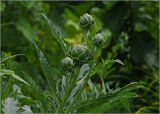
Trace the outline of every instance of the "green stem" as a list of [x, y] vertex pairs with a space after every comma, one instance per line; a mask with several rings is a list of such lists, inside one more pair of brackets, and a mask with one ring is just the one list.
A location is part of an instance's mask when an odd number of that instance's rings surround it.
[[84, 32], [84, 44], [87, 44], [87, 40], [89, 35], [89, 30], [88, 30]]
[[0, 63], [1, 63], [7, 60], [18, 56], [24, 55], [26, 54], [15, 54], [17, 55], [13, 55], [8, 57], [1, 60], [0, 59]]
[[92, 68], [96, 62], [96, 56], [97, 48], [98, 47], [94, 46], [93, 51], [93, 57]]

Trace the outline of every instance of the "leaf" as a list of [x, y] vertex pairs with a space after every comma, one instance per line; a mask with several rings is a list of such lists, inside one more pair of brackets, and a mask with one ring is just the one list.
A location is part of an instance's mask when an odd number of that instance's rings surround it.
[[15, 113], [24, 114], [33, 114], [30, 108], [30, 106], [25, 105], [21, 108], [20, 108], [16, 105], [18, 104], [13, 98], [7, 97], [9, 98], [6, 98], [3, 104], [3, 109], [2, 109], [5, 114], [17, 114]]
[[16, 25], [17, 29], [22, 32], [25, 37], [28, 41], [32, 41], [33, 40], [38, 41], [39, 38], [38, 37], [35, 32], [35, 31], [32, 27], [28, 20], [24, 19], [26, 18], [21, 18], [17, 21]]
[[14, 71], [3, 69], [2, 68], [2, 73], [1, 71], [0, 76], [7, 75], [5, 76], [10, 76], [15, 79], [19, 81], [24, 83], [25, 84], [29, 85], [26, 81], [19, 77], [18, 75], [14, 74]]
[[134, 89], [142, 88], [143, 87], [141, 83], [133, 82], [129, 84], [124, 87], [121, 88], [115, 91], [115, 93], [120, 93], [136, 90]]
[[58, 30], [56, 26], [51, 19], [49, 19], [46, 15], [42, 13], [42, 15], [48, 23], [52, 32], [53, 36], [55, 36], [57, 40], [60, 44], [63, 50], [64, 54], [67, 54], [68, 52], [68, 47], [66, 43], [64, 41], [63, 37]]
[[96, 94], [96, 96], [97, 98], [99, 94], [99, 90], [98, 92], [97, 88], [89, 78], [88, 83], [89, 87], [91, 88], [92, 92]]
[[124, 107], [124, 109], [125, 107], [130, 114], [131, 112], [131, 111], [128, 99], [124, 98], [122, 98], [121, 100], [120, 98], [120, 102]]
[[102, 99], [105, 101], [102, 101], [93, 105], [94, 104], [91, 105], [89, 110], [85, 111], [88, 112], [93, 113], [97, 112], [95, 113], [100, 113], [104, 112], [109, 111], [114, 108], [115, 108], [115, 107], [122, 98], [126, 98], [127, 99], [136, 97], [136, 94], [134, 93], [125, 93], [125, 94], [118, 96], [117, 94], [116, 96], [109, 99], [108, 100], [107, 102], [106, 99]]
[[3, 99], [7, 98], [10, 94], [12, 90], [12, 83], [11, 85], [10, 81], [9, 79], [7, 84], [5, 84], [4, 88], [2, 85], [1, 88], [1, 99]]
[[29, 84], [30, 86], [31, 84], [32, 89], [35, 88], [33, 89], [40, 90], [40, 88], [37, 84], [27, 73], [23, 72], [22, 72], [25, 78], [25, 81], [26, 79]]
[[81, 94], [82, 100], [87, 100], [87, 94], [85, 90], [83, 90], [83, 92]]
[[19, 109], [16, 104], [18, 103], [12, 98], [8, 98], [10, 97], [6, 98], [3, 105], [3, 109], [2, 109], [5, 114], [10, 114], [13, 113], [11, 114], [15, 113], [17, 113], [15, 112]]
[[127, 99], [131, 98], [136, 97], [136, 94], [135, 93], [127, 92], [126, 93], [121, 95], [115, 94], [109, 94], [105, 96], [101, 97], [95, 99], [95, 98], [91, 100], [87, 100], [82, 102], [78, 105], [76, 105], [78, 106], [73, 108], [73, 109], [77, 109], [79, 111], [77, 112], [85, 113], [83, 112], [88, 113], [102, 113], [110, 110], [115, 107], [117, 103], [118, 104], [122, 98], [127, 98]]
[[24, 105], [22, 108], [23, 110], [24, 111], [19, 114], [33, 114], [30, 108], [30, 106]]
[[86, 75], [87, 72], [88, 74], [90, 67], [89, 69], [89, 64], [83, 64], [80, 69], [79, 76], [78, 74], [78, 79], [77, 80], [81, 79], [82, 77]]
[[81, 102], [77, 105], [70, 108], [71, 109], [70, 111], [77, 109], [79, 113], [80, 112], [84, 112], [86, 113], [88, 112], [97, 113], [101, 113], [111, 110], [117, 103], [118, 102], [123, 98], [127, 99], [135, 97], [136, 97], [138, 96], [134, 93], [129, 91], [131, 91], [135, 89], [137, 89], [142, 86], [139, 85], [139, 83], [134, 83], [136, 82], [132, 83], [131, 83], [124, 87], [119, 89], [120, 90], [118, 90], [111, 92], [104, 96], [98, 97], [100, 98], [96, 98], [89, 100], [88, 100]]
[[54, 76], [54, 80], [56, 80], [58, 77], [55, 76], [51, 67], [48, 63], [48, 62], [42, 51], [41, 51], [35, 42], [33, 40], [33, 45], [35, 46], [37, 53], [39, 61], [45, 76], [47, 81], [49, 85], [50, 86], [54, 88], [55, 88], [55, 84], [54, 82], [54, 87], [50, 85], [53, 85], [51, 84], [52, 82], [51, 77]]
[[100, 78], [102, 82], [102, 92], [105, 96], [107, 93], [107, 92], [106, 89], [107, 91], [105, 83], [102, 77], [100, 77]]
[[70, 95], [67, 100], [67, 102], [73, 103], [72, 102], [74, 97], [82, 87], [83, 85], [83, 83], [79, 83], [72, 91]]
[[23, 55], [25, 54], [15, 54], [17, 55], [13, 55], [5, 58], [1, 60], [0, 59], [0, 63], [1, 63], [9, 59], [19, 56]]
[[122, 65], [124, 65], [124, 64], [121, 60], [117, 59], [113, 61], [116, 62]]
[[[58, 103], [59, 101], [60, 103], [60, 100], [58, 96], [58, 94], [57, 96], [55, 89], [56, 91], [56, 80], [59, 78], [57, 77], [54, 75], [53, 76], [53, 71], [49, 64], [48, 63], [48, 62], [43, 53], [38, 47], [35, 42], [36, 41], [33, 41], [33, 45], [35, 46], [39, 60], [43, 71], [48, 84], [50, 89], [52, 92], [53, 97], [55, 97]], [[51, 80], [51, 77], [54, 76], [54, 80]]]

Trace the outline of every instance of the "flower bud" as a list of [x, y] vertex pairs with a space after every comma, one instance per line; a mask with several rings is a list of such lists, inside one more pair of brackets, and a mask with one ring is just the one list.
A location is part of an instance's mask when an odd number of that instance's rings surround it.
[[85, 61], [86, 63], [86, 61], [88, 57], [88, 49], [86, 45], [83, 45], [80, 44], [76, 45], [72, 48], [71, 53], [71, 55], [76, 64], [83, 64]]
[[94, 18], [90, 15], [87, 13], [84, 14], [84, 15], [80, 17], [79, 24], [81, 28], [85, 29], [89, 29], [93, 26], [94, 22]]
[[104, 39], [102, 34], [100, 33], [96, 34], [93, 38], [92, 36], [92, 41], [95, 46], [97, 47], [101, 46], [104, 42]]
[[73, 60], [71, 58], [67, 57], [63, 58], [65, 59], [62, 59], [61, 65], [62, 69], [67, 70], [71, 70], [74, 65]]

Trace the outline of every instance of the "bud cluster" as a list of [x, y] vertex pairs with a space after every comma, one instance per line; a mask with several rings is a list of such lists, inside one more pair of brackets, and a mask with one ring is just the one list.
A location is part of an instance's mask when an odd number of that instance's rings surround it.
[[[89, 61], [92, 56], [89, 49], [88, 50], [87, 44], [83, 43], [85, 44], [81, 44], [75, 45], [69, 50], [68, 57], [64, 58], [65, 59], [62, 59], [61, 65], [62, 69], [66, 70], [64, 71], [69, 71], [75, 66], [79, 66], [85, 63], [89, 62]], [[94, 22], [94, 18], [90, 15], [88, 13], [84, 14], [84, 15], [80, 17], [79, 23], [80, 27], [86, 30], [89, 30], [92, 26], [93, 28]], [[100, 47], [104, 43], [104, 39], [102, 34], [100, 33], [98, 33], [92, 37], [92, 42], [95, 47]]]

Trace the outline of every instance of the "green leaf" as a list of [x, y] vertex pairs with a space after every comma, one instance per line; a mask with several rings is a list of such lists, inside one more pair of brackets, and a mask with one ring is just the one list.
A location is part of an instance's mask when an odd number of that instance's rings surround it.
[[68, 47], [66, 43], [64, 41], [63, 37], [58, 30], [56, 26], [51, 19], [49, 19], [46, 15], [42, 13], [42, 15], [48, 23], [52, 32], [53, 36], [56, 37], [57, 40], [60, 44], [63, 50], [64, 54], [67, 54], [68, 52]]
[[[6, 83], [4, 87], [1, 86], [1, 91], [2, 89], [1, 93], [2, 91], [1, 96], [2, 101], [3, 100], [7, 98], [10, 94], [12, 90], [12, 83], [11, 85], [10, 81], [9, 79], [7, 85]], [[4, 88], [4, 89], [3, 90], [3, 88]]]
[[118, 101], [119, 103], [121, 99], [126, 98], [127, 99], [136, 97], [136, 94], [134, 93], [126, 93], [122, 95], [117, 95], [113, 97], [110, 98], [106, 101], [107, 98], [103, 98], [105, 99], [101, 100], [101, 102], [98, 101], [98, 103], [92, 104], [88, 107], [91, 107], [87, 109], [89, 110], [86, 110], [86, 112], [95, 113], [102, 113], [108, 111], [109, 111], [114, 108], [115, 108], [115, 107], [118, 103]]
[[96, 94], [96, 98], [97, 96], [98, 98], [99, 92], [97, 88], [89, 78], [88, 83], [89, 87], [91, 88], [92, 92]]
[[51, 83], [53, 83], [53, 80], [50, 79], [52, 79], [51, 77], [55, 76], [54, 77], [53, 79], [55, 80], [58, 78], [56, 75], [54, 75], [53, 70], [49, 64], [46, 58], [43, 53], [39, 48], [35, 42], [33, 40], [33, 45], [35, 46], [37, 53], [39, 61], [45, 76], [47, 81], [49, 85], [50, 86], [52, 86], [50, 87], [55, 89], [55, 85], [56, 85], [54, 82], [53, 87]]
[[17, 55], [13, 55], [5, 58], [1, 60], [0, 59], [0, 63], [1, 63], [9, 59], [19, 56], [23, 55], [25, 54], [15, 54]]
[[[53, 71], [51, 67], [48, 63], [48, 62], [43, 53], [38, 47], [34, 41], [33, 42], [34, 47], [35, 46], [38, 56], [41, 66], [43, 71], [48, 84], [51, 91], [52, 91], [53, 95], [53, 98], [54, 96], [57, 100], [57, 102], [60, 102], [60, 100], [58, 96], [56, 94], [56, 90], [55, 92], [56, 88], [56, 81], [58, 77], [57, 78], [54, 74], [53, 76]], [[54, 80], [51, 80], [51, 77], [54, 76]]]
[[16, 25], [17, 29], [22, 32], [25, 37], [28, 41], [32, 41], [33, 40], [38, 41], [39, 38], [38, 37], [36, 33], [35, 32], [35, 31], [29, 22], [29, 21], [24, 18], [20, 18], [17, 22]]
[[111, 93], [105, 96], [101, 97], [95, 99], [95, 98], [91, 100], [82, 101], [79, 105], [76, 106], [78, 107], [74, 107], [71, 109], [75, 110], [76, 109], [79, 111], [77, 112], [88, 113], [102, 113], [108, 111], [109, 111], [113, 108], [119, 103], [122, 98], [126, 98], [127, 99], [132, 98], [138, 96], [135, 93], [127, 92], [126, 93], [121, 95], [117, 94], [113, 94]]
[[29, 85], [27, 82], [14, 73], [14, 71], [4, 69], [3, 68], [1, 73], [0, 71], [0, 76], [5, 76], [3, 75], [8, 76], [10, 76], [15, 79], [19, 81], [24, 83], [25, 84]]
[[88, 113], [86, 112], [95, 113], [102, 113], [110, 110], [118, 103], [116, 102], [120, 102], [120, 100], [126, 98], [124, 99], [134, 98], [132, 97], [136, 97], [138, 96], [134, 93], [129, 91], [131, 91], [135, 89], [139, 89], [137, 88], [142, 87], [137, 83], [133, 82], [122, 88], [121, 88], [118, 90], [111, 92], [104, 96], [98, 97], [100, 98], [96, 98], [89, 100], [88, 100], [81, 102], [77, 105], [70, 108], [71, 109], [70, 111], [77, 109], [79, 113], [80, 112], [83, 112]]
[[143, 87], [142, 84], [135, 82], [133, 82], [129, 84], [124, 87], [121, 88], [115, 91], [115, 93], [121, 93], [135, 90], [136, 89], [142, 88]]
[[121, 100], [120, 98], [120, 102], [124, 107], [124, 109], [125, 107], [130, 114], [131, 112], [131, 111], [128, 99], [126, 98], [122, 98]]

